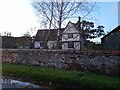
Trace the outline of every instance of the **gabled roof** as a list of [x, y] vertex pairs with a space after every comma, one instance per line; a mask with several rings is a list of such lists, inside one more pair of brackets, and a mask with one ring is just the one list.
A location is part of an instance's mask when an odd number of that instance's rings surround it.
[[80, 22], [78, 20], [77, 23], [73, 23], [70, 21], [69, 21], [65, 28], [67, 28], [70, 22], [76, 29], [76, 31], [77, 29], [79, 33], [83, 34], [83, 30], [79, 28], [81, 27], [79, 26]]
[[[39, 29], [36, 35], [35, 40], [36, 41], [45, 41], [46, 39], [46, 37], [49, 31], [49, 29]], [[53, 41], [57, 40], [57, 39], [58, 35], [57, 37], [58, 29], [50, 29], [49, 37], [49, 41]], [[63, 27], [60, 31], [61, 34], [64, 30], [64, 29]]]
[[117, 26], [117, 27], [113, 29], [113, 30], [103, 37], [100, 39], [103, 39], [107, 37], [112, 33], [116, 32], [120, 30], [120, 25]]

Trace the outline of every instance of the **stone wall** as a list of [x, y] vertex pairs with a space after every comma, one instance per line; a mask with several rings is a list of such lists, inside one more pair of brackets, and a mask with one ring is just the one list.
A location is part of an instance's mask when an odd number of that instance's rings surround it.
[[51, 67], [55, 68], [68, 69], [73, 70], [88, 71], [93, 72], [104, 73], [114, 75], [118, 75], [120, 66], [120, 52], [108, 52], [98, 51], [86, 51], [82, 52], [78, 51], [70, 51], [52, 50], [46, 50], [32, 49], [28, 50], [22, 49], [21, 50], [15, 49], [11, 49], [7, 50], [2, 50], [2, 62], [7, 63], [25, 64], [26, 65], [34, 65], [46, 67]]

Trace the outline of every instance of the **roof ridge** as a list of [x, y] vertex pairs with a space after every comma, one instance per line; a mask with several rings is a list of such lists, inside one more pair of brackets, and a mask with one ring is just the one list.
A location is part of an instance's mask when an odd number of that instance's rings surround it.
[[110, 34], [116, 31], [117, 30], [119, 30], [120, 26], [119, 24], [118, 26], [113, 29], [111, 30], [113, 31], [111, 31], [101, 38], [102, 39], [106, 37]]

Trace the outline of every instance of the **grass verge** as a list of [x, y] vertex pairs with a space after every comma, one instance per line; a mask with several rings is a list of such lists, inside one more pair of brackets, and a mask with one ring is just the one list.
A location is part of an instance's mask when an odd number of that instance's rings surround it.
[[120, 89], [119, 83], [120, 81], [120, 77], [114, 77], [103, 75], [101, 75], [93, 73], [85, 72], [69, 71], [56, 69], [48, 68], [43, 68], [36, 66], [28, 66], [22, 65], [8, 64], [4, 64], [6, 63], [2, 64], [2, 71], [3, 75], [6, 75], [10, 76], [10, 75], [21, 78], [24, 80], [28, 80], [38, 82], [42, 82], [40, 81], [45, 82], [43, 81], [48, 82], [49, 82], [65, 85], [77, 85], [89, 87], [96, 88], [113, 88], [117, 90], [118, 89]]

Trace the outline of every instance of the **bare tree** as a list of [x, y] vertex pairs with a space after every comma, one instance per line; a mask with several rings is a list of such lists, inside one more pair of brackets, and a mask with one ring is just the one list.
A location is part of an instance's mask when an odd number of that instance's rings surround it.
[[46, 39], [44, 44], [44, 48], [48, 47], [46, 46], [48, 41], [50, 31], [52, 23], [53, 17], [53, 3], [52, 1], [50, 8], [51, 14], [50, 12], [51, 16], [50, 14], [51, 18], [50, 16], [49, 26], [49, 30], [47, 34]]
[[[87, 13], [85, 16], [87, 16], [89, 13], [90, 15], [90, 13], [95, 5], [95, 3], [81, 2], [76, 2], [76, 0], [75, 0], [72, 2], [64, 2], [64, 0], [59, 0], [59, 2], [40, 2], [40, 0], [34, 0], [34, 2], [32, 4], [35, 9], [44, 20], [45, 21], [49, 23], [49, 28], [50, 30], [51, 26], [54, 28], [58, 29], [58, 34], [57, 32], [58, 37], [58, 44], [59, 42], [60, 40], [60, 31], [62, 27], [63, 22], [69, 18], [72, 18], [74, 14], [75, 15], [79, 13], [79, 12], [83, 12], [83, 11]], [[58, 49], [59, 48], [59, 44], [58, 45]]]
[[24, 36], [22, 37], [31, 37], [30, 31], [29, 33], [28, 31], [22, 35]]

